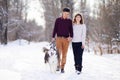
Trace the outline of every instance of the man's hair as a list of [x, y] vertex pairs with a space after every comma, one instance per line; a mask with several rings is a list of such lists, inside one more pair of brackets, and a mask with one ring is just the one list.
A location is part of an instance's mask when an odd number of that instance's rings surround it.
[[64, 7], [63, 12], [70, 12], [70, 9], [69, 8], [65, 8]]

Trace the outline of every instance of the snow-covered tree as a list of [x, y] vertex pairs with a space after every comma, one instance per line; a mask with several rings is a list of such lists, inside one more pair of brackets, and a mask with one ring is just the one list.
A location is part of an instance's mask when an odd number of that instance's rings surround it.
[[[54, 27], [54, 23], [56, 18], [59, 17], [61, 8], [60, 3], [60, 1], [58, 0], [42, 0], [43, 6], [44, 11], [45, 10], [44, 14], [46, 23], [45, 21], [46, 25], [45, 23], [45, 34], [44, 32], [45, 36], [45, 40], [50, 41], [52, 37], [52, 32]], [[42, 1], [40, 0], [39, 0], [40, 2]]]
[[0, 0], [0, 33], [1, 37], [0, 35], [1, 40], [1, 44], [7, 44], [7, 30], [8, 16], [8, 0]]
[[61, 4], [61, 9], [62, 9], [66, 7], [70, 8], [71, 12], [70, 13], [70, 17], [73, 18], [73, 10], [74, 10], [73, 6], [74, 4], [74, 0], [60, 0]]

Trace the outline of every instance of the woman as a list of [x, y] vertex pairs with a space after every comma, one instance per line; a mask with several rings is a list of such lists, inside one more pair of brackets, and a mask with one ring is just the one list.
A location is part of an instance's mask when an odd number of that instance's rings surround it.
[[74, 35], [72, 40], [72, 44], [73, 52], [74, 56], [75, 68], [77, 74], [80, 74], [82, 70], [82, 57], [85, 46], [86, 31], [86, 27], [84, 23], [83, 24], [83, 19], [81, 15], [82, 14], [76, 14], [73, 21], [73, 33]]

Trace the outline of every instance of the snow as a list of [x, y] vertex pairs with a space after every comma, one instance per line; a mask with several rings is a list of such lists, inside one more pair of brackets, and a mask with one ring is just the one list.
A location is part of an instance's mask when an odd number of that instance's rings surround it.
[[5, 45], [0, 45], [0, 80], [120, 80], [120, 54], [106, 54], [102, 56], [98, 56], [93, 54], [93, 52], [89, 53], [85, 51], [83, 57], [83, 70], [81, 74], [79, 75], [76, 74], [74, 68], [74, 63], [72, 49], [71, 44], [68, 51], [67, 59], [67, 62], [65, 68], [65, 72], [66, 73], [62, 74], [59, 72], [55, 73], [51, 73], [48, 64], [44, 64], [44, 54], [42, 50], [42, 49], [44, 46], [48, 46], [48, 42], [41, 42], [37, 43], [35, 42], [31, 42], [29, 45], [27, 41], [23, 40], [20, 41], [18, 40], [13, 42], [8, 43], [8, 45], [4, 46]]
[[7, 70], [0, 70], [0, 79], [3, 80], [21, 80], [21, 78], [20, 73], [18, 73], [13, 71]]

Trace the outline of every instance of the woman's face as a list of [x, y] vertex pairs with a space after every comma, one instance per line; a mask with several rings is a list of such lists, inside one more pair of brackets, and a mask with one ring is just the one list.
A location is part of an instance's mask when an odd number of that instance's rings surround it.
[[77, 16], [76, 19], [77, 22], [80, 22], [81, 21], [81, 17], [79, 16]]

